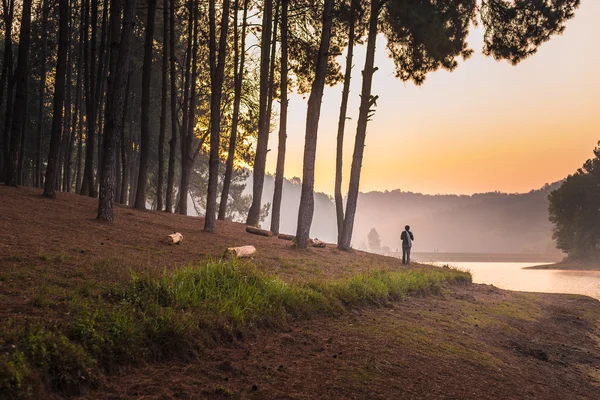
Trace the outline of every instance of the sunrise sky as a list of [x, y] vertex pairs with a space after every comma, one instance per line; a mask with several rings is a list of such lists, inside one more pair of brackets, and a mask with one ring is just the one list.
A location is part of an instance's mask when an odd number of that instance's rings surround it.
[[[374, 78], [373, 94], [380, 96], [374, 120], [369, 123], [360, 189], [365, 191], [398, 189], [431, 194], [445, 193], [468, 194], [491, 191], [524, 192], [561, 179], [573, 172], [592, 156], [592, 150], [600, 138], [600, 54], [597, 50], [597, 41], [600, 36], [600, 0], [583, 0], [574, 18], [568, 22], [566, 31], [541, 47], [537, 54], [514, 67], [506, 62], [497, 62], [482, 55], [482, 32], [477, 28], [472, 30], [468, 43], [477, 53], [453, 72], [441, 71], [430, 74], [422, 87], [395, 79], [393, 62], [387, 58], [384, 37], [379, 38], [376, 63], [379, 69]], [[332, 194], [334, 185], [336, 136], [342, 85], [325, 90], [320, 123], [316, 171], [316, 190]], [[286, 177], [302, 176], [306, 101], [296, 94], [290, 97]], [[355, 134], [365, 49], [361, 47], [356, 50], [348, 122], [345, 139], [344, 192], [346, 192]], [[274, 174], [277, 148], [277, 126], [270, 136], [267, 170]]]

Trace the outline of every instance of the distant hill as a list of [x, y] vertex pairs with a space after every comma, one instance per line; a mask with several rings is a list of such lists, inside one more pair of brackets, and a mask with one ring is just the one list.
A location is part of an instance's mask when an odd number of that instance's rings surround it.
[[[524, 194], [509, 194], [497, 192], [471, 195], [427, 195], [396, 190], [392, 191], [360, 193], [353, 237], [353, 247], [367, 249], [367, 233], [374, 227], [379, 233], [382, 246], [388, 246], [392, 251], [401, 246], [399, 238], [404, 225], [410, 224], [416, 237], [414, 250], [423, 252], [496, 253], [557, 254], [552, 238], [551, 224], [548, 220], [548, 194], [562, 184], [558, 182]], [[310, 235], [329, 242], [335, 242], [337, 233], [334, 201], [325, 193], [315, 193], [315, 213]], [[298, 181], [294, 183], [286, 180], [284, 184], [281, 225], [281, 232], [295, 234], [301, 187]], [[262, 203], [272, 202], [274, 178], [266, 175]], [[270, 215], [262, 225], [268, 228], [270, 224]]]

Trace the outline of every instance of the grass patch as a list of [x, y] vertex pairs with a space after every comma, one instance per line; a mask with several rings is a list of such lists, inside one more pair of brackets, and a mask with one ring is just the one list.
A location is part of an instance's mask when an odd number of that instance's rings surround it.
[[491, 307], [488, 310], [493, 314], [502, 317], [508, 317], [514, 319], [520, 319], [526, 321], [533, 322], [539, 319], [542, 314], [541, 308], [532, 301], [524, 301], [522, 302], [504, 302]]
[[9, 323], [3, 329], [0, 341], [0, 393], [7, 398], [18, 398], [32, 396], [40, 378], [44, 380], [51, 390], [68, 395], [81, 393], [84, 389], [96, 385], [95, 361], [89, 356], [81, 345], [73, 342], [62, 333], [48, 330], [38, 325]]
[[[0, 345], [0, 390], [24, 391], [32, 388], [25, 383], [34, 368], [42, 382], [49, 382], [52, 389], [61, 393], [78, 393], [84, 383], [92, 381], [94, 367], [109, 371], [118, 370], [121, 366], [146, 361], [160, 361], [175, 357], [180, 359], [196, 355], [202, 347], [223, 340], [231, 340], [246, 330], [261, 327], [279, 326], [293, 319], [310, 317], [314, 315], [337, 315], [352, 307], [384, 304], [411, 294], [425, 295], [439, 292], [444, 283], [471, 282], [471, 274], [450, 269], [386, 271], [373, 271], [334, 281], [287, 283], [277, 277], [258, 272], [252, 264], [218, 260], [209, 262], [199, 267], [188, 267], [172, 272], [139, 274], [133, 272], [130, 281], [101, 288], [83, 285], [66, 296], [67, 308], [74, 318], [67, 326], [61, 327], [28, 329], [9, 335], [13, 339]], [[8, 337], [0, 329], [1, 337]]]

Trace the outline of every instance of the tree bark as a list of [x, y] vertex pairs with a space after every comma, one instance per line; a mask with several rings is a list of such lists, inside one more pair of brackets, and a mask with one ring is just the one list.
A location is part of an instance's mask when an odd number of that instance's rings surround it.
[[268, 126], [267, 105], [269, 92], [270, 48], [269, 44], [271, 39], [272, 22], [273, 0], [265, 0], [264, 5], [264, 13], [262, 27], [261, 44], [260, 85], [259, 113], [257, 147], [256, 152], [253, 171], [253, 198], [251, 206], [249, 210], [246, 223], [253, 226], [258, 225], [260, 218], [262, 193], [263, 189], [266, 160], [268, 145]]
[[351, 172], [345, 218], [341, 239], [339, 242], [338, 247], [343, 250], [349, 250], [351, 246], [352, 233], [357, 204], [361, 169], [365, 143], [367, 125], [369, 117], [369, 113], [376, 100], [371, 96], [372, 80], [374, 72], [374, 64], [378, 19], [381, 8], [380, 5], [380, 0], [372, 0], [371, 5], [371, 13], [365, 65], [363, 72], [363, 78], [361, 94], [361, 102], [359, 110], [359, 114]]
[[65, 94], [64, 90], [66, 81], [67, 53], [67, 47], [69, 46], [68, 25], [69, 18], [68, 11], [68, 0], [59, 0], [59, 43], [57, 64], [56, 71], [54, 98], [54, 105], [50, 145], [48, 157], [48, 165], [46, 171], [45, 185], [43, 195], [53, 199], [57, 196], [55, 191], [57, 179], [57, 175], [59, 175], [58, 164], [58, 155], [62, 125], [63, 109]]
[[82, 98], [82, 65], [83, 49], [81, 41], [78, 45], [76, 71], [77, 69], [76, 89], [74, 109], [71, 127], [71, 131], [67, 154], [67, 161], [65, 167], [65, 173], [66, 191], [69, 192], [72, 190], [73, 182], [72, 160], [73, 154], [73, 149], [77, 133], [78, 123], [79, 117], [80, 119]]
[[164, 154], [166, 127], [167, 111], [168, 85], [168, 74], [169, 36], [168, 30], [169, 28], [169, 15], [168, 0], [163, 0], [163, 37], [162, 60], [161, 89], [161, 109], [159, 133], [158, 148], [158, 160], [157, 197], [157, 210], [162, 211], [163, 209], [163, 205], [164, 167]]
[[[63, 131], [61, 157], [61, 166], [59, 169], [58, 183], [62, 190], [66, 192], [68, 174], [67, 169], [70, 164], [68, 159], [69, 155], [70, 139], [70, 128], [72, 109], [72, 56], [70, 40], [71, 36], [71, 30], [70, 25], [71, 17], [70, 6], [68, 3], [67, 32], [67, 53], [66, 80], [64, 116], [63, 123], [64, 127]], [[60, 171], [63, 170], [62, 183], [60, 180]]]
[[271, 218], [271, 230], [275, 235], [279, 235], [281, 205], [282, 199], [285, 159], [287, 135], [288, 86], [287, 82], [288, 78], [288, 45], [287, 41], [288, 33], [288, 6], [289, 0], [282, 0], [281, 48], [281, 80], [280, 84], [281, 98], [280, 121], [278, 140], [278, 151], [274, 191]]
[[108, 77], [107, 59], [108, 57], [107, 45], [108, 37], [107, 25], [108, 21], [108, 7], [109, 1], [105, 0], [103, 6], [100, 40], [100, 45], [98, 55], [98, 62], [95, 89], [95, 100], [94, 105], [95, 109], [96, 125], [98, 127], [97, 138], [97, 166], [96, 189], [99, 186], [102, 175], [102, 159], [104, 131], [105, 127], [104, 121], [108, 98], [108, 88], [106, 88]]
[[144, 53], [142, 80], [141, 122], [140, 161], [138, 183], [134, 208], [141, 210], [146, 210], [146, 196], [148, 173], [150, 137], [149, 126], [150, 88], [151, 84], [154, 31], [155, 26], [156, 0], [148, 0], [148, 15], [146, 27]]
[[47, 45], [47, 31], [49, 8], [49, 0], [43, 0], [42, 13], [42, 23], [41, 27], [42, 31], [40, 61], [40, 78], [38, 94], [39, 98], [38, 105], [37, 140], [34, 183], [34, 187], [42, 187], [43, 183], [43, 177], [42, 166], [43, 162], [42, 158], [43, 146], [43, 126], [44, 106], [46, 79], [46, 67]]
[[219, 220], [224, 220], [226, 215], [227, 205], [233, 172], [233, 168], [237, 141], [237, 130], [239, 121], [239, 117], [245, 61], [245, 47], [248, 5], [249, 0], [244, 0], [244, 8], [242, 24], [242, 32], [241, 45], [239, 45], [239, 29], [238, 24], [239, 0], [235, 0], [234, 25], [234, 66], [235, 70], [234, 85], [234, 100], [232, 120], [232, 125], [229, 143], [228, 154], [226, 164], [226, 168], [220, 202], [218, 217]]
[[347, 117], [347, 112], [353, 63], [353, 58], [355, 35], [355, 22], [356, 0], [352, 0], [351, 5], [349, 35], [348, 44], [348, 50], [346, 60], [346, 66], [338, 126], [337, 138], [336, 161], [335, 187], [334, 192], [336, 211], [338, 234], [338, 245], [340, 244], [344, 221], [343, 197], [341, 188], [342, 186], [343, 148], [345, 125]]
[[0, 166], [0, 180], [5, 182], [9, 162], [10, 144], [10, 132], [13, 108], [13, 81], [13, 64], [12, 41], [12, 28], [14, 13], [14, 0], [3, 0], [3, 17], [5, 26], [4, 41], [4, 54], [2, 70], [0, 77], [0, 112], [2, 109], [2, 103], [4, 99], [4, 89], [8, 81], [6, 110], [5, 115], [2, 148], [2, 163]]
[[[78, 132], [78, 143], [77, 156], [76, 175], [75, 193], [81, 193], [82, 179], [81, 172], [82, 174], [82, 168], [83, 146], [83, 127], [84, 123], [83, 118], [83, 111], [81, 108], [79, 113]], [[82, 84], [79, 90], [81, 96], [83, 96], [83, 86]], [[81, 103], [80, 107], [84, 106]], [[80, 68], [80, 72], [82, 71]]]
[[[106, 81], [106, 92], [107, 90], [106, 101], [107, 101], [105, 119], [108, 120], [110, 111], [112, 110], [113, 93], [115, 85], [115, 79], [117, 72], [117, 68], [119, 56], [119, 46], [121, 38], [121, 23], [122, 3], [119, 1], [112, 1], [110, 7], [110, 21], [108, 30], [110, 39], [109, 47], [108, 74]], [[119, 155], [121, 152], [120, 144], [122, 137], [122, 133], [117, 135], [115, 146]], [[120, 202], [120, 179], [116, 178], [118, 188], [115, 201]], [[125, 96], [125, 108], [127, 103], [129, 86], [127, 84], [127, 92]], [[123, 110], [123, 115], [126, 115], [126, 110]], [[129, 74], [126, 79], [129, 83]], [[124, 127], [124, 121], [121, 121], [121, 122]], [[102, 178], [102, 174], [100, 174], [100, 179]], [[116, 169], [120, 170], [121, 168]]]
[[[128, 73], [128, 78], [126, 88], [126, 94], [123, 117], [123, 128], [121, 131], [121, 142], [120, 140], [121, 147], [122, 176], [121, 183], [120, 198], [119, 202], [122, 204], [127, 204], [128, 195], [129, 171], [129, 159], [127, 147], [131, 148], [130, 141], [125, 141], [125, 124], [128, 119], [128, 112], [130, 112], [131, 107], [130, 103], [133, 103], [133, 94], [130, 89], [132, 77], [132, 72], [131, 69]], [[129, 129], [131, 138], [131, 122]], [[128, 121], [132, 121], [130, 117]]]
[[[115, 76], [113, 82], [113, 89], [111, 93], [110, 108], [107, 112], [106, 129], [104, 141], [103, 161], [104, 165], [99, 194], [98, 219], [110, 222], [114, 221], [112, 207], [115, 188], [115, 177], [116, 171], [115, 167], [118, 138], [123, 127], [122, 122], [126, 91], [130, 52], [136, 12], [136, 0], [127, 0], [124, 7], [122, 30]], [[115, 14], [111, 16], [111, 25], [119, 23]], [[115, 2], [120, 0], [111, 0]]]
[[24, 0], [23, 5], [17, 64], [14, 75], [15, 89], [15, 96], [13, 116], [11, 127], [9, 161], [6, 183], [15, 187], [17, 183], [17, 174], [18, 152], [21, 140], [21, 136], [25, 134], [26, 117], [27, 113], [28, 81], [29, 73], [28, 65], [30, 38], [31, 16], [32, 0]]
[[225, 58], [229, 21], [229, 0], [223, 0], [222, 7], [221, 29], [219, 42], [218, 57], [216, 53], [216, 43], [215, 0], [210, 0], [209, 6], [210, 32], [210, 53], [211, 87], [210, 147], [209, 166], [209, 178], [207, 192], [207, 200], [204, 231], [213, 232], [216, 227], [217, 201], [219, 166], [220, 134], [221, 124], [221, 101], [224, 76]]
[[275, 65], [276, 47], [277, 33], [279, 14], [279, 7], [281, 1], [277, 0], [274, 6], [275, 8], [275, 13], [273, 25], [272, 33], [270, 61], [269, 80], [269, 92], [267, 102], [266, 122], [267, 126], [267, 130], [270, 134], [271, 125], [272, 105], [274, 100], [275, 94], [275, 87], [274, 83], [275, 75]]
[[[137, 167], [139, 166], [139, 156], [137, 151], [133, 149], [135, 141], [132, 135], [130, 146], [131, 144], [129, 159], [130, 159], [129, 168], [129, 185], [130, 189], [129, 198], [129, 205], [133, 205], [136, 195], [138, 171]], [[131, 132], [133, 136], [133, 131], [131, 131]]]
[[179, 213], [182, 215], [187, 215], [187, 197], [189, 189], [189, 177], [193, 164], [193, 160], [191, 152], [193, 141], [196, 118], [196, 91], [197, 69], [198, 39], [198, 0], [195, 0], [192, 13], [193, 17], [193, 43], [191, 55], [191, 67], [192, 71], [190, 85], [189, 103], [186, 128], [185, 133], [185, 142], [182, 138], [182, 163], [181, 180], [179, 206]]
[[328, 54], [330, 45], [334, 0], [326, 0], [324, 8], [322, 31], [319, 52], [317, 61], [315, 77], [308, 103], [303, 166], [303, 175], [301, 196], [297, 228], [296, 243], [299, 248], [307, 249], [314, 208], [314, 179], [318, 126], [320, 117], [321, 105], [327, 71]]
[[171, 125], [171, 139], [169, 143], [169, 160], [167, 178], [166, 207], [165, 211], [169, 212], [173, 212], [173, 196], [175, 176], [175, 166], [178, 141], [177, 130], [178, 121], [177, 102], [177, 87], [176, 80], [177, 76], [175, 50], [175, 0], [170, 0], [169, 19], [170, 35], [169, 39], [170, 67], [170, 89]]
[[22, 134], [21, 133], [18, 153], [17, 172], [17, 186], [22, 186], [24, 177], [23, 173], [25, 153], [25, 139], [28, 134], [27, 123], [26, 119], [25, 123]]
[[[86, 142], [86, 153], [82, 187], [82, 194], [91, 197], [96, 197], [96, 188], [94, 176], [94, 168], [96, 121], [95, 91], [96, 71], [96, 46], [97, 24], [97, 0], [91, 0], [91, 6], [88, 0], [86, 0], [86, 12], [84, 17], [85, 31], [85, 36], [84, 40], [86, 44], [89, 42], [89, 46], [85, 45], [85, 51], [84, 58], [87, 65], [86, 105], [86, 119], [87, 123]], [[91, 23], [91, 43], [87, 38], [89, 26]], [[91, 10], [91, 22], [88, 18]]]

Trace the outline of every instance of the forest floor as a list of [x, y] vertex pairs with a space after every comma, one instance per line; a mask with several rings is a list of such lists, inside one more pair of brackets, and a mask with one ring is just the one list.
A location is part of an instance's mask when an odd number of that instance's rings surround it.
[[[192, 357], [165, 357], [159, 360], [132, 363], [103, 370], [95, 383], [84, 390], [52, 391], [52, 383], [44, 380], [42, 371], [37, 383], [21, 393], [7, 390], [24, 384], [15, 380], [23, 357], [7, 358], [19, 344], [26, 343], [22, 354], [36, 355], [52, 353], [52, 346], [40, 350], [31, 337], [12, 343], [9, 328], [42, 324], [49, 330], [69, 324], [73, 316], [65, 304], [77, 294], [101, 303], [102, 297], [92, 297], [104, 287], [131, 282], [133, 270], [137, 276], [157, 276], [219, 258], [228, 246], [254, 245], [258, 251], [252, 263], [260, 272], [281, 278], [288, 285], [299, 285], [309, 282], [339, 282], [376, 269], [388, 271], [430, 271], [432, 267], [416, 265], [407, 270], [397, 259], [360, 252], [340, 252], [332, 244], [323, 249], [297, 250], [287, 241], [247, 234], [243, 224], [218, 221], [216, 233], [203, 233], [203, 219], [117, 206], [113, 225], [96, 221], [97, 200], [60, 192], [56, 200], [43, 199], [38, 189], [0, 187], [0, 379], [0, 398], [19, 395], [35, 398], [57, 398], [69, 394], [91, 399], [160, 399], [179, 398], [202, 399], [600, 399], [600, 302], [584, 296], [510, 292], [485, 285], [462, 283], [444, 284], [440, 291], [349, 307], [339, 313], [287, 319], [281, 324], [251, 326], [231, 336], [215, 336]], [[182, 232], [185, 241], [179, 246], [167, 246], [162, 239], [173, 231]], [[48, 364], [40, 363], [34, 367], [49, 374]]]

